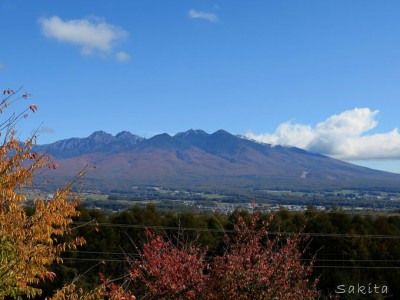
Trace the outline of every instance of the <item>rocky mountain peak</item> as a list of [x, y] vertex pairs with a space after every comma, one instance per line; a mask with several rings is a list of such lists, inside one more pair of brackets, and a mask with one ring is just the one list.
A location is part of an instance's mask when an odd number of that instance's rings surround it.
[[96, 131], [90, 135], [87, 139], [97, 142], [110, 142], [112, 141], [114, 137], [110, 134], [103, 131]]
[[126, 131], [120, 131], [115, 137], [116, 140], [123, 142], [132, 143], [130, 144], [135, 143], [143, 140], [144, 138], [141, 137], [131, 133], [132, 132]]
[[180, 132], [174, 135], [174, 138], [183, 138], [195, 136], [198, 137], [203, 137], [208, 136], [208, 133], [204, 132], [206, 131], [201, 130], [197, 129], [199, 130], [190, 129], [190, 130], [184, 132]]

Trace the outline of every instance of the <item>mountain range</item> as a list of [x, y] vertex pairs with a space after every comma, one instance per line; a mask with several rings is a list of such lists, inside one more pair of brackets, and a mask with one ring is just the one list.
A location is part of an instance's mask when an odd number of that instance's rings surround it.
[[202, 130], [189, 130], [172, 136], [165, 133], [147, 139], [125, 131], [121, 132], [114, 136], [102, 131], [98, 131], [85, 138], [72, 138], [44, 145], [35, 145], [35, 151], [48, 153], [59, 164], [59, 168], [49, 175], [58, 184], [76, 175], [86, 163], [97, 166], [85, 176], [87, 187], [104, 190], [129, 191], [133, 186], [142, 185], [162, 186], [198, 190], [217, 190], [258, 188], [281, 189], [325, 189], [332, 190], [340, 188], [371, 189], [397, 189], [400, 185], [400, 175], [371, 169], [354, 165], [319, 154], [292, 147], [274, 146], [260, 143], [220, 130], [210, 134]]

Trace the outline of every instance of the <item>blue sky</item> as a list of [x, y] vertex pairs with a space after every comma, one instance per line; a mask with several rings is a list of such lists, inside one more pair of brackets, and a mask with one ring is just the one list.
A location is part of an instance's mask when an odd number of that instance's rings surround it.
[[[1, 0], [0, 32], [2, 37], [0, 56], [0, 87], [16, 89], [20, 86], [32, 94], [30, 101], [38, 105], [39, 110], [18, 126], [23, 135], [43, 123], [38, 143], [47, 143], [70, 137], [84, 137], [99, 129], [114, 134], [126, 130], [146, 137], [165, 132], [172, 134], [190, 129], [202, 129], [210, 133], [222, 128], [234, 134], [242, 134], [262, 142], [296, 146], [371, 167], [400, 172], [400, 137], [396, 129], [399, 125], [400, 71], [400, 1], [310, 1], [287, 0], [251, 1], [132, 0], [118, 1], [101, 0], [71, 1], [42, 0], [38, 1]], [[31, 103], [20, 102], [14, 109]]]

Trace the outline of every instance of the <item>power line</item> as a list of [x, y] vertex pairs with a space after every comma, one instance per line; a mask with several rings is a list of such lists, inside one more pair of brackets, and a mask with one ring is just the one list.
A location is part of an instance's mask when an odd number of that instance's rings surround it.
[[[359, 266], [331, 265], [319, 265], [315, 264], [314, 263], [313, 268], [318, 268], [345, 269], [400, 269], [400, 266]], [[104, 262], [106, 265], [108, 261], [109, 262], [126, 263], [126, 259], [114, 259], [92, 258], [63, 258], [63, 261], [76, 262]], [[337, 262], [341, 262], [340, 260]], [[336, 261], [331, 261], [334, 262]]]
[[[315, 261], [315, 266], [324, 267], [324, 265], [318, 265], [318, 263], [323, 263], [327, 262], [336, 263], [381, 263], [379, 264], [386, 263], [400, 263], [400, 259], [386, 259], [388, 260], [382, 259], [335, 259], [317, 258]], [[87, 255], [85, 254], [94, 255], [110, 256], [133, 257], [140, 258], [140, 254], [128, 254], [121, 252], [111, 252], [89, 251], [74, 251], [68, 250], [70, 251], [64, 251], [68, 253], [73, 253]], [[67, 257], [63, 260], [82, 261], [100, 261], [117, 262], [121, 262], [126, 261], [126, 258], [122, 259], [102, 257], [93, 258], [71, 257]], [[314, 259], [308, 258], [304, 258], [300, 261], [311, 261]], [[366, 267], [373, 267], [371, 266], [351, 266], [353, 267], [361, 267], [359, 268]], [[400, 266], [395, 267], [394, 265], [390, 267], [396, 268], [400, 268]], [[374, 266], [374, 268], [383, 267], [382, 266]], [[213, 256], [207, 256], [207, 258], [213, 258]], [[343, 267], [339, 265], [336, 267]], [[349, 268], [350, 266], [344, 266]]]
[[[389, 260], [383, 259], [328, 259], [323, 258], [319, 259], [315, 260], [321, 262], [321, 261], [346, 262], [395, 262], [400, 263], [400, 259], [387, 259]], [[67, 250], [63, 252], [65, 253], [86, 254], [99, 254], [103, 255], [122, 256], [130, 256], [130, 257], [134, 256], [138, 257], [140, 255], [136, 254], [129, 254], [122, 252], [108, 252], [96, 251], [74, 250]], [[335, 252], [337, 253], [330, 253], [338, 255], [343, 253]], [[400, 253], [398, 252], [386, 252], [390, 254], [395, 253]], [[303, 260], [313, 260], [311, 259], [300, 259]], [[209, 256], [207, 257], [211, 257], [213, 256]]]
[[[79, 225], [83, 225], [87, 224], [88, 226], [101, 227], [127, 228], [145, 229], [160, 230], [190, 231], [203, 232], [219, 232], [223, 233], [230, 232], [235, 232], [235, 230], [230, 230], [211, 228], [178, 227], [169, 226], [147, 225], [123, 224], [99, 223], [93, 224], [82, 222], [74, 222], [73, 224]], [[353, 238], [363, 238], [386, 239], [400, 239], [400, 235], [382, 235], [370, 234], [366, 235], [360, 234], [333, 233], [300, 232], [300, 233], [281, 231], [270, 231], [266, 233], [269, 235], [293, 235], [300, 234], [301, 236], [320, 237], [330, 237]]]
[[101, 261], [108, 262], [126, 262], [126, 260], [122, 259], [113, 259], [95, 258], [62, 258], [63, 261], [92, 261], [103, 262]]

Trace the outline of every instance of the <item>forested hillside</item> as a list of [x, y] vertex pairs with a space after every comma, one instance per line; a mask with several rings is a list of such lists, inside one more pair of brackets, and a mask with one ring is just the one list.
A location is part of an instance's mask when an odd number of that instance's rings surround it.
[[[300, 245], [307, 249], [303, 256], [304, 262], [309, 261], [312, 256], [317, 254], [312, 277], [319, 278], [318, 288], [326, 295], [333, 294], [340, 288], [346, 288], [359, 284], [368, 287], [368, 284], [376, 285], [380, 289], [386, 285], [391, 299], [397, 299], [400, 295], [400, 218], [398, 214], [388, 215], [352, 215], [338, 209], [330, 212], [319, 212], [310, 207], [307, 211], [294, 213], [282, 209], [274, 215], [269, 227], [269, 237], [276, 237], [279, 231], [283, 236], [298, 233], [305, 224], [302, 235], [310, 237], [306, 245]], [[91, 210], [80, 206], [81, 214], [75, 222], [76, 229], [75, 234], [83, 236], [88, 243], [76, 251], [69, 251], [65, 254], [63, 266], [53, 265], [57, 278], [53, 285], [46, 286], [47, 292], [51, 293], [54, 288], [70, 281], [78, 274], [85, 274], [76, 282], [82, 287], [91, 288], [100, 282], [99, 273], [103, 273], [108, 278], [119, 278], [129, 271], [125, 256], [134, 257], [147, 239], [145, 233], [146, 229], [158, 233], [176, 243], [176, 239], [187, 242], [192, 241], [197, 245], [207, 248], [207, 257], [221, 255], [226, 249], [224, 234], [230, 235], [239, 215], [250, 223], [251, 213], [244, 211], [236, 211], [229, 215], [214, 214], [196, 215], [189, 212], [161, 215], [155, 206], [149, 205], [145, 208], [133, 207], [132, 209], [108, 216], [98, 210]], [[262, 213], [261, 220], [268, 220], [270, 216]], [[346, 293], [343, 299], [353, 299], [351, 294]]]

